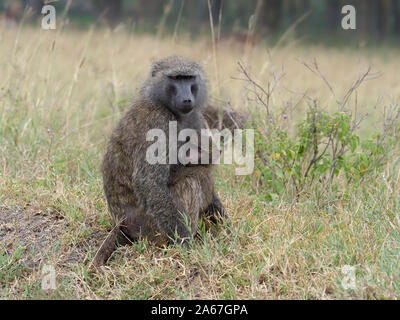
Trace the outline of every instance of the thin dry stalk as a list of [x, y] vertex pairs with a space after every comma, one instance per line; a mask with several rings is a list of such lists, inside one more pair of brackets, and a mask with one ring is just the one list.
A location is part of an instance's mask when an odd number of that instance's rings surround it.
[[251, 43], [254, 38], [255, 31], [258, 20], [263, 4], [263, 0], [258, 0], [256, 6], [254, 13], [250, 18], [249, 20], [245, 47], [245, 55], [246, 61], [250, 51], [251, 47], [252, 47]]
[[223, 1], [224, 0], [221, 0], [220, 11], [219, 9], [218, 25], [217, 40], [219, 43], [220, 39], [221, 32], [222, 18]]
[[185, 0], [181, 0], [181, 4], [178, 15], [174, 30], [173, 37], [173, 41], [176, 42], [176, 39], [179, 26], [181, 19], [182, 14], [185, 2]]
[[[217, 48], [215, 35], [214, 28], [214, 24], [211, 7], [211, 2], [212, 1], [208, 0], [208, 7], [210, 23], [212, 41], [213, 55], [213, 59], [214, 67], [215, 77], [217, 92], [217, 97], [220, 97], [220, 91], [219, 76], [217, 58]], [[223, 126], [222, 125], [222, 106], [218, 106], [219, 112], [219, 127]]]
[[[252, 87], [251, 92], [255, 95], [257, 99], [265, 108], [267, 112], [268, 118], [270, 118], [270, 99], [274, 90], [277, 86], [279, 82], [285, 74], [283, 68], [281, 73], [277, 76], [273, 74], [274, 81], [273, 86], [268, 80], [267, 89], [264, 89], [264, 87], [255, 81], [252, 77], [249, 72], [244, 66], [241, 62], [238, 62], [239, 68], [245, 77], [245, 79], [232, 77], [236, 80], [246, 81], [250, 83]], [[261, 91], [261, 95], [260, 92], [258, 92]]]
[[167, 19], [171, 11], [172, 7], [173, 0], [170, 0], [169, 2], [165, 4], [162, 17], [161, 18], [160, 22], [157, 28], [157, 33], [156, 37], [159, 43], [159, 41], [165, 28], [166, 22]]

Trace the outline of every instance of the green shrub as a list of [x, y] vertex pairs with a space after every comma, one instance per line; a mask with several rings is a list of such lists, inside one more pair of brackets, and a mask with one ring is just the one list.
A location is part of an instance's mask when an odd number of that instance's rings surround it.
[[255, 138], [256, 152], [256, 159], [255, 170], [262, 185], [269, 191], [265, 197], [271, 201], [289, 190], [296, 195], [306, 188], [316, 182], [326, 187], [334, 184], [342, 172], [347, 183], [352, 183], [356, 185], [363, 179], [372, 173], [381, 172], [387, 162], [389, 153], [398, 143], [398, 137], [385, 133], [375, 133], [372, 138], [362, 139], [356, 132], [355, 122], [350, 113], [342, 111], [331, 114], [325, 111], [315, 101], [307, 113], [304, 120], [295, 125], [297, 133], [294, 137], [290, 136], [287, 129], [283, 129], [279, 122], [288, 121], [285, 116], [276, 121], [260, 122], [255, 122], [256, 132]]

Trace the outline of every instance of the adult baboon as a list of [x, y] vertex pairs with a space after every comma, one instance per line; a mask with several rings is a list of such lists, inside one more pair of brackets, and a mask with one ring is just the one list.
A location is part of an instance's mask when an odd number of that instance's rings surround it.
[[[145, 237], [150, 241], [159, 244], [167, 243], [170, 239], [186, 240], [196, 233], [199, 218], [204, 215], [215, 221], [226, 218], [223, 207], [215, 191], [211, 168], [209, 164], [185, 165], [181, 163], [170, 164], [175, 155], [166, 150], [167, 163], [150, 164], [146, 158], [146, 153], [152, 142], [145, 138], [150, 129], [160, 129], [166, 134], [168, 146], [170, 121], [176, 121], [178, 132], [185, 129], [192, 129], [200, 136], [201, 129], [207, 127], [201, 110], [207, 105], [207, 88], [204, 72], [198, 63], [179, 56], [173, 56], [161, 60], [153, 64], [149, 78], [145, 82], [138, 97], [112, 133], [103, 162], [103, 175], [104, 189], [110, 211], [114, 219], [116, 226], [96, 255], [94, 262], [97, 266], [105, 263], [114, 249], [116, 238], [121, 244]], [[203, 152], [209, 151], [197, 149], [194, 153], [198, 160]]]

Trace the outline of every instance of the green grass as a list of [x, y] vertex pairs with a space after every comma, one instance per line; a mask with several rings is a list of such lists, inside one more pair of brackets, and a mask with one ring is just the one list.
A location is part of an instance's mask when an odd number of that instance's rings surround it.
[[[237, 61], [246, 61], [258, 81], [265, 85], [285, 68], [285, 74], [271, 97], [271, 108], [276, 115], [299, 102], [297, 109], [288, 117], [287, 128], [293, 136], [296, 123], [303, 119], [307, 104], [299, 100], [304, 91], [329, 109], [334, 110], [335, 105], [330, 92], [323, 83], [296, 60], [316, 59], [338, 95], [342, 95], [363, 68], [370, 63], [384, 75], [380, 78], [366, 83], [357, 90], [357, 100], [362, 112], [372, 109], [371, 116], [360, 129], [361, 136], [370, 136], [378, 124], [384, 105], [398, 102], [400, 94], [397, 71], [399, 67], [397, 50], [382, 48], [378, 55], [365, 51], [340, 50], [288, 45], [276, 48], [256, 47], [246, 53], [239, 47], [221, 43], [217, 52], [219, 91], [209, 42], [205, 39], [190, 44], [184, 38], [177, 41], [127, 33], [123, 30], [82, 32], [65, 29], [48, 32], [23, 27], [19, 30], [0, 30], [0, 39], [3, 49], [0, 54], [0, 68], [3, 72], [0, 81], [0, 240], [0, 297], [4, 299], [96, 299], [354, 299], [396, 299], [400, 297], [400, 196], [399, 149], [392, 150], [389, 161], [382, 170], [372, 174], [357, 186], [340, 178], [327, 189], [316, 183], [304, 189], [298, 198], [283, 196], [266, 201], [267, 187], [260, 184], [259, 172], [243, 177], [235, 176], [233, 168], [221, 166], [216, 171], [216, 188], [232, 221], [231, 226], [203, 232], [203, 242], [195, 241], [190, 251], [179, 246], [156, 248], [145, 241], [119, 248], [101, 271], [90, 268], [90, 261], [112, 225], [102, 188], [100, 165], [111, 130], [146, 76], [151, 61], [173, 53], [179, 53], [201, 61], [209, 75], [212, 98], [227, 101], [237, 109], [254, 111], [261, 123], [267, 118], [242, 81], [231, 79], [239, 76]], [[54, 264], [57, 275], [57, 291], [44, 292], [41, 288], [41, 270], [44, 264]], [[354, 266], [356, 271], [356, 289], [345, 289], [342, 284], [344, 265]], [[3, 239], [8, 235], [25, 242], [24, 246], [12, 245]], [[373, 109], [379, 96], [383, 97], [383, 103]], [[44, 247], [33, 250], [31, 245], [43, 243]], [[51, 240], [40, 240], [47, 234]]]

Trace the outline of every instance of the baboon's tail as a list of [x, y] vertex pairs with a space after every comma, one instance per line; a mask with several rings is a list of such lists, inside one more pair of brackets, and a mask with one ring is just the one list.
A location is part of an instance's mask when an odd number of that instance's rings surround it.
[[95, 256], [92, 261], [92, 265], [97, 268], [101, 266], [105, 265], [108, 260], [117, 247], [117, 239], [120, 232], [120, 226], [116, 225], [109, 233], [105, 239], [100, 246]]

